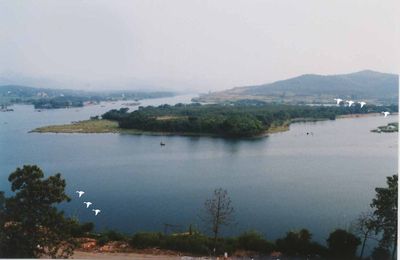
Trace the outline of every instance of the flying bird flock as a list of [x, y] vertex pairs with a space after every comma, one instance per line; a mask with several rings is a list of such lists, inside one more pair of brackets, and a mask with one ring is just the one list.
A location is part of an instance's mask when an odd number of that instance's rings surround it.
[[[85, 201], [82, 203], [86, 205], [86, 208], [88, 208], [94, 203], [87, 201]], [[86, 193], [83, 191], [76, 191], [76, 194], [77, 192], [79, 198], [80, 198]], [[92, 209], [93, 213], [94, 211], [95, 216], [96, 216], [102, 211], [99, 209]]]
[[[338, 98], [333, 99], [336, 101], [336, 105], [339, 106], [340, 106], [341, 103], [344, 102], [348, 104], [348, 107], [351, 107], [354, 103], [355, 105], [355, 102], [351, 100], [345, 100]], [[360, 104], [360, 108], [363, 108], [366, 104], [366, 102], [362, 101], [356, 103]], [[380, 112], [385, 116], [383, 117], [388, 117], [386, 116], [390, 115], [390, 112], [386, 111], [384, 112]]]
[[[345, 100], [338, 98], [333, 99], [335, 100], [338, 106], [343, 102], [347, 103], [348, 105], [348, 107], [350, 107], [354, 104], [356, 103], [355, 101], [351, 100]], [[359, 104], [360, 104], [361, 108], [365, 105], [366, 105], [366, 102], [362, 101], [361, 102], [357, 102]]]

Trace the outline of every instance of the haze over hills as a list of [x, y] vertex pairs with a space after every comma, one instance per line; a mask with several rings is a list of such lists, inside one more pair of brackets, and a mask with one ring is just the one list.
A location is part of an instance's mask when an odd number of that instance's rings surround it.
[[238, 87], [224, 91], [211, 93], [202, 96], [196, 101], [209, 102], [221, 102], [233, 100], [248, 99], [255, 99], [269, 102], [286, 103], [334, 103], [333, 98], [339, 97], [344, 99], [363, 100], [379, 104], [397, 103], [399, 94], [399, 79], [398, 75], [378, 72], [369, 70], [362, 71], [348, 74], [334, 75], [325, 75], [307, 74], [292, 78], [271, 83], [253, 86]]
[[120, 97], [122, 95], [149, 95], [152, 93], [164, 94], [168, 96], [174, 95], [174, 91], [156, 91], [148, 90], [150, 91], [140, 90], [96, 90], [98, 91], [90, 90], [67, 89], [53, 88], [47, 88], [27, 86], [21, 85], [8, 84], [6, 85], [0, 85], [0, 96], [8, 96], [24, 98], [25, 97], [40, 96], [44, 93], [46, 97], [65, 96], [96, 96], [101, 97], [112, 96], [116, 96]]
[[72, 76], [58, 75], [31, 75], [22, 73], [10, 72], [4, 72], [0, 71], [0, 86], [7, 85], [30, 86], [39, 88], [54, 89], [85, 90], [94, 92], [103, 91], [121, 90], [146, 92], [161, 91], [179, 91], [179, 86], [183, 84], [182, 82], [176, 82], [166, 79], [145, 79], [134, 77], [123, 77], [115, 79], [106, 78], [100, 79], [82, 78], [76, 78]]
[[146, 98], [154, 98], [175, 96], [175, 92], [163, 91], [143, 91], [125, 90], [103, 91], [89, 91], [65, 89], [40, 88], [17, 85], [0, 85], [0, 105], [9, 105], [15, 103], [24, 103], [33, 104], [37, 107], [44, 108], [58, 108], [72, 106], [82, 106], [84, 102], [95, 102], [117, 100], [138, 100]]

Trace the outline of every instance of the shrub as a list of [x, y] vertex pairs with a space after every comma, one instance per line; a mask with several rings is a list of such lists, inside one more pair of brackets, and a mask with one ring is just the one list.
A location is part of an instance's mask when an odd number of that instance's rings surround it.
[[100, 237], [98, 237], [97, 241], [100, 246], [104, 245], [109, 242], [112, 241], [121, 241], [126, 240], [126, 236], [123, 234], [112, 230], [108, 230], [100, 234]]
[[202, 255], [210, 253], [209, 246], [211, 243], [210, 239], [202, 235], [197, 234], [189, 235], [176, 234], [174, 235], [166, 236], [161, 246], [166, 249], [188, 252], [195, 254], [202, 254]]
[[163, 235], [160, 233], [140, 232], [142, 233], [137, 233], [132, 237], [130, 241], [130, 245], [135, 248], [141, 248], [156, 247], [160, 247], [162, 239], [163, 239]]
[[107, 231], [103, 234], [106, 235], [109, 239], [111, 241], [121, 241], [126, 240], [126, 236], [124, 234], [117, 232], [113, 230], [108, 230], [110, 231]]
[[361, 243], [360, 239], [351, 233], [348, 232], [344, 230], [338, 229], [333, 232], [332, 232], [327, 240], [330, 253], [333, 257], [343, 259], [350, 259], [354, 258], [357, 248]]
[[237, 247], [240, 249], [259, 252], [266, 253], [272, 252], [274, 249], [274, 245], [266, 240], [260, 233], [253, 231], [249, 231], [251, 232], [246, 232], [240, 235], [237, 239]]
[[104, 235], [100, 236], [97, 240], [97, 244], [100, 246], [102, 246], [106, 244], [110, 241], [108, 237]]
[[380, 247], [375, 247], [371, 255], [373, 260], [389, 260], [390, 258], [390, 253], [388, 249]]
[[90, 232], [92, 232], [94, 228], [94, 224], [91, 222], [89, 222], [81, 224], [78, 222], [74, 220], [73, 222], [72, 220], [71, 231], [72, 236], [77, 237], [81, 237], [86, 235]]

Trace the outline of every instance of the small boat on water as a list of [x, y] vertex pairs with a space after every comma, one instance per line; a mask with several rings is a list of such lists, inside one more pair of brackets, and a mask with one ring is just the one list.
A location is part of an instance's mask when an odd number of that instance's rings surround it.
[[161, 141], [160, 144], [160, 146], [165, 146], [165, 143]]

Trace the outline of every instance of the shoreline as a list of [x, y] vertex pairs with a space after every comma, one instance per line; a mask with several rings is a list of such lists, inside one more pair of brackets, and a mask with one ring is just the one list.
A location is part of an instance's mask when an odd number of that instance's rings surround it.
[[[52, 125], [36, 128], [28, 132], [31, 133], [50, 133], [59, 134], [57, 133], [66, 134], [101, 134], [105, 133], [124, 134], [159, 136], [180, 136], [203, 137], [237, 138], [235, 137], [223, 136], [216, 134], [181, 132], [161, 132], [147, 131], [132, 129], [125, 129], [119, 128], [117, 122], [103, 119], [97, 120], [90, 119], [81, 121], [73, 122], [69, 124], [56, 125]], [[242, 138], [261, 138], [272, 134], [284, 132], [290, 130], [290, 124], [295, 123], [313, 122], [330, 120], [325, 118], [316, 119], [314, 118], [297, 118], [283, 123], [282, 125], [276, 125], [272, 126], [266, 131], [257, 135], [248, 137], [239, 137]], [[382, 116], [380, 113], [369, 113], [367, 114], [356, 114], [340, 115], [335, 118], [337, 119], [358, 118]], [[397, 115], [397, 113], [393, 113], [392, 115]]]
[[[381, 113], [367, 113], [365, 114], [356, 114], [340, 115], [335, 118], [337, 119], [351, 118], [368, 117], [381, 116]], [[397, 113], [393, 113], [392, 115], [397, 115]]]

